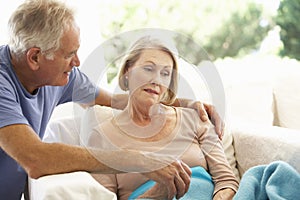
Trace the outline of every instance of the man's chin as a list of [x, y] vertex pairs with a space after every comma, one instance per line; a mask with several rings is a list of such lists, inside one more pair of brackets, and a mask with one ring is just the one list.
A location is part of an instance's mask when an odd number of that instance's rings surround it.
[[53, 84], [51, 85], [54, 86], [66, 86], [64, 85], [68, 84], [69, 80], [69, 78], [65, 78], [65, 79], [60, 81]]

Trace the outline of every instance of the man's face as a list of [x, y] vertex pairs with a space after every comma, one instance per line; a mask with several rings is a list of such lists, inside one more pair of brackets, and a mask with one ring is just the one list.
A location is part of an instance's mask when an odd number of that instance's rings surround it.
[[81, 64], [77, 54], [78, 49], [80, 45], [80, 33], [78, 27], [71, 26], [69, 30], [65, 32], [61, 40], [61, 48], [54, 52], [54, 58], [51, 60], [46, 58], [46, 55], [42, 56], [39, 61], [40, 69], [39, 74], [41, 86], [47, 85], [58, 86], [62, 86], [67, 84], [69, 80], [69, 75], [73, 67], [77, 67]]

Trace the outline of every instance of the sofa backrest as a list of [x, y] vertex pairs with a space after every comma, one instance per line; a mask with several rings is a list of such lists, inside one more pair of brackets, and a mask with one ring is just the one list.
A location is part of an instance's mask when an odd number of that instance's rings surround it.
[[274, 125], [283, 127], [287, 128], [296, 129], [300, 130], [300, 63], [293, 60], [283, 60], [282, 66], [278, 67], [276, 75], [274, 79], [273, 85], [275, 109], [276, 109], [275, 116]]

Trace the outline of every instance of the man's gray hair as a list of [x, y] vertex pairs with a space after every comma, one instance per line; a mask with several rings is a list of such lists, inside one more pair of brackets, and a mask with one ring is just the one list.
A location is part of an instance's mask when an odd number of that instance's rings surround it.
[[9, 46], [12, 52], [16, 55], [17, 59], [21, 57], [27, 50], [33, 47], [37, 47], [40, 48], [42, 53], [46, 55], [48, 59], [53, 59], [53, 52], [60, 48], [60, 41], [62, 37], [64, 32], [71, 26], [75, 25], [74, 10], [68, 7], [62, 2], [54, 0], [27, 0], [22, 4], [20, 5], [12, 15], [9, 20], [8, 24], [9, 36]]

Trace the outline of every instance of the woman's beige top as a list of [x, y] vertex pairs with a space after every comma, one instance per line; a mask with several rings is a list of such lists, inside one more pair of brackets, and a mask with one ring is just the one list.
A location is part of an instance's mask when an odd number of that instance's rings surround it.
[[[92, 135], [98, 137], [91, 137], [90, 144], [92, 146], [110, 150], [111, 146], [114, 148], [122, 148], [150, 152], [154, 152], [160, 154], [172, 155], [180, 159], [191, 167], [198, 166], [202, 166], [211, 174], [215, 187], [214, 193], [224, 188], [231, 188], [236, 191], [238, 187], [238, 182], [225, 156], [222, 144], [214, 130], [214, 126], [208, 121], [202, 123], [196, 111], [191, 109], [178, 107], [175, 108], [177, 121], [175, 128], [171, 131], [169, 135], [157, 141], [146, 142], [141, 140], [137, 140], [131, 133], [133, 132], [144, 135], [152, 130], [159, 131], [149, 127], [141, 127], [131, 124], [132, 125], [117, 124], [114, 119], [106, 121], [93, 129]], [[149, 179], [138, 173], [127, 173], [125, 174], [110, 175], [100, 174], [93, 174], [94, 178], [100, 183], [107, 188], [118, 195], [118, 199], [127, 199], [136, 188]]]

